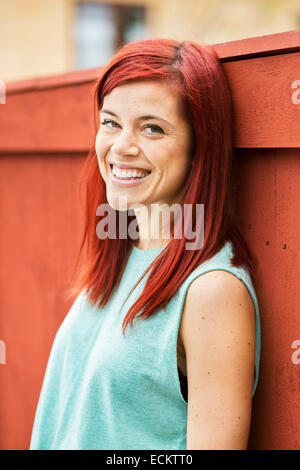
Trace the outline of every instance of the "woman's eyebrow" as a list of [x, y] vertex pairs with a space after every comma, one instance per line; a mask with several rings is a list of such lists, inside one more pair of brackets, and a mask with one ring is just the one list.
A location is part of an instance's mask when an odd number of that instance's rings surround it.
[[174, 128], [176, 127], [170, 123], [170, 122], [163, 118], [159, 116], [151, 115], [144, 115], [146, 116], [142, 116], [137, 119], [142, 120], [147, 120], [156, 119], [161, 120], [165, 122]]
[[100, 112], [109, 114], [115, 117], [119, 118], [116, 114], [111, 111], [103, 109], [101, 109]]
[[[151, 115], [145, 115], [137, 118], [139, 120], [145, 120], [156, 119], [161, 120], [165, 122], [174, 128], [176, 127], [170, 123], [170, 122], [163, 118], [159, 116]], [[117, 115], [113, 112], [106, 109], [103, 109], [99, 111], [101, 112], [106, 113], [118, 118], [119, 119], [120, 119], [118, 115]]]

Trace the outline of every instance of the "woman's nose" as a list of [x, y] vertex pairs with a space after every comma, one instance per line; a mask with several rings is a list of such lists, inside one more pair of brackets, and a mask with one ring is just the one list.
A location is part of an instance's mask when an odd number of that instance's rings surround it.
[[116, 154], [121, 155], [138, 155], [139, 151], [139, 149], [138, 145], [134, 142], [134, 138], [132, 134], [128, 132], [122, 132], [120, 133], [111, 147], [111, 151]]

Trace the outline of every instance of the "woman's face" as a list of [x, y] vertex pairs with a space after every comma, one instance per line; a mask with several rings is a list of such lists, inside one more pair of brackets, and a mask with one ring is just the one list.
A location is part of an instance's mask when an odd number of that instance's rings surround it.
[[[191, 160], [189, 153], [191, 134], [189, 123], [184, 118], [175, 82], [162, 82], [154, 80], [132, 82], [115, 87], [109, 94], [104, 97], [102, 109], [100, 111], [100, 126], [97, 134], [95, 147], [101, 174], [106, 184], [107, 200], [111, 207], [118, 210], [121, 195], [126, 198], [128, 208], [135, 204], [149, 205], [155, 203], [166, 203], [170, 205], [176, 202], [184, 186], [190, 166]], [[117, 172], [115, 177], [112, 170], [119, 166], [137, 170], [139, 175], [147, 173], [145, 177], [137, 178], [135, 174]]]

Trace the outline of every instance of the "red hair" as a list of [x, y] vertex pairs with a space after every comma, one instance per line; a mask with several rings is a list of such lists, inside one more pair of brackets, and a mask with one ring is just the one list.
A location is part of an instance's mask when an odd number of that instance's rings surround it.
[[[234, 254], [232, 265], [237, 266], [244, 265], [253, 277], [255, 261], [246, 243], [234, 222], [234, 206], [232, 186], [232, 107], [230, 89], [220, 62], [212, 46], [200, 45], [190, 41], [179, 42], [167, 39], [149, 39], [124, 45], [104, 69], [97, 83], [95, 93], [95, 139], [98, 130], [99, 112], [102, 106], [104, 96], [109, 93], [117, 86], [130, 81], [139, 80], [175, 80], [178, 84], [178, 90], [186, 116], [193, 128], [192, 156], [193, 164], [188, 175], [181, 203], [190, 205], [205, 204], [204, 242], [201, 249], [185, 250], [186, 236], [179, 239], [173, 238], [146, 270], [131, 292], [149, 271], [149, 275], [142, 294], [127, 312], [123, 322], [123, 334], [129, 322], [132, 326], [134, 316], [145, 319], [166, 305], [182, 283], [195, 268], [216, 254], [228, 240], [232, 241]], [[101, 204], [107, 204], [105, 183], [100, 173], [94, 146], [89, 153], [83, 167], [80, 182], [85, 184], [85, 221], [84, 232], [75, 270], [75, 279], [68, 294], [78, 295], [84, 287], [87, 292], [89, 301], [92, 305], [105, 306], [121, 278], [133, 243], [132, 239], [98, 239], [95, 229], [100, 220], [96, 217], [96, 209]], [[79, 259], [86, 248], [84, 261], [78, 266]], [[136, 217], [128, 214], [128, 226]], [[116, 217], [118, 234], [120, 217]], [[193, 228], [196, 221], [193, 213], [192, 218]]]

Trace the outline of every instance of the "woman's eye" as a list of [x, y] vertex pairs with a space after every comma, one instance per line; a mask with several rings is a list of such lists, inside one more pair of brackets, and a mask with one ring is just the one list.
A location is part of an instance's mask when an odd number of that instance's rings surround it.
[[[147, 131], [147, 133], [152, 134], [156, 134], [158, 133], [163, 134], [164, 132], [162, 128], [157, 125], [148, 125], [144, 127]], [[148, 130], [149, 130], [151, 131], [148, 132]]]
[[109, 128], [117, 128], [115, 127], [119, 126], [115, 121], [107, 119], [104, 119], [101, 123], [101, 125], [104, 125]]
[[[154, 125], [148, 124], [150, 125], [146, 125], [144, 128], [146, 131], [146, 133], [151, 135], [158, 134], [162, 134], [164, 133], [163, 129], [159, 126], [158, 125]], [[120, 127], [119, 124], [112, 120], [108, 119], [103, 119], [105, 120], [101, 121], [101, 125], [102, 125], [110, 129], [115, 129]]]

